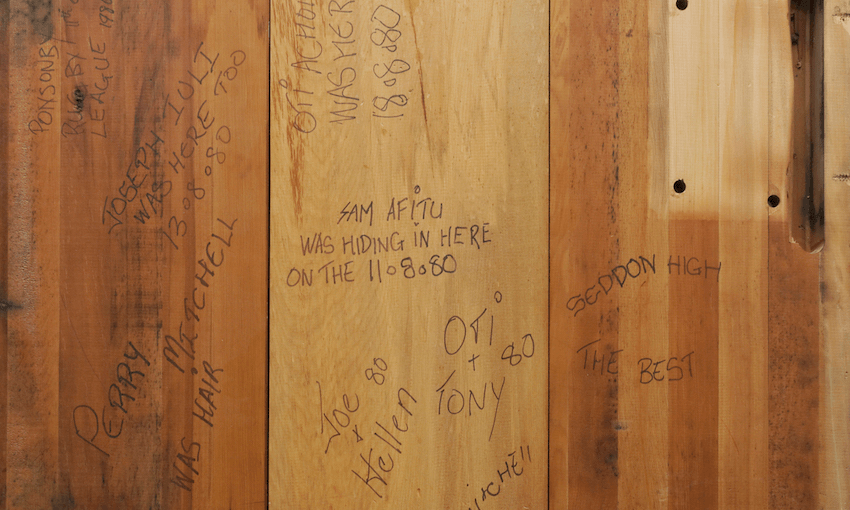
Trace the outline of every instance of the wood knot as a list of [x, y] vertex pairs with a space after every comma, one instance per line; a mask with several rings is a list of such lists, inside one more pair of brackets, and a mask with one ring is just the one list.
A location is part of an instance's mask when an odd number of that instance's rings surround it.
[[77, 111], [82, 111], [84, 104], [85, 94], [80, 87], [76, 87], [73, 92], [73, 100]]

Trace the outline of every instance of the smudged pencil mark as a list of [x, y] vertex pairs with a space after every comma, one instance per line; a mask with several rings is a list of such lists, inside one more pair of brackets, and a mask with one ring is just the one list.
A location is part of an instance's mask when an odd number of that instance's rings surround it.
[[731, 440], [736, 451], [736, 453], [740, 454], [740, 451], [738, 447], [737, 443], [733, 434], [727, 423], [723, 422], [724, 426]]
[[8, 300], [0, 300], [0, 312], [7, 312], [10, 310], [17, 310], [23, 308], [21, 305]]
[[850, 34], [850, 13], [841, 12], [840, 8], [836, 5], [832, 18], [834, 23], [843, 27], [848, 34]]
[[423, 80], [422, 75], [421, 64], [418, 70], [420, 89], [420, 93], [423, 116], [426, 127], [426, 132], [428, 128], [428, 123], [427, 110], [425, 102], [425, 97]]
[[[312, 114], [306, 112], [308, 120], [303, 125], [297, 121], [302, 112], [298, 112], [293, 122], [286, 122], [286, 132], [290, 156], [291, 165], [289, 169], [290, 185], [294, 206], [294, 211], [297, 221], [302, 222], [302, 189], [301, 174], [305, 151], [305, 141], [304, 136], [314, 131], [316, 127], [316, 121]], [[284, 90], [312, 94], [301, 89], [300, 76], [296, 73], [292, 79], [284, 78], [278, 81], [280, 85]], [[284, 96], [291, 107], [295, 106], [285, 92]]]
[[26, 0], [26, 7], [28, 11], [27, 16], [32, 25], [34, 32], [40, 37], [43, 42], [46, 42], [53, 38], [53, 21], [52, 16], [53, 8], [53, 4], [52, 0]]
[[611, 467], [612, 472], [615, 477], [619, 477], [618, 460], [618, 455], [616, 451], [605, 458], [605, 463]]
[[850, 186], [850, 173], [842, 173], [844, 174], [839, 174], [833, 175], [832, 179], [839, 182], [842, 182]]
[[294, 204], [294, 210], [296, 218], [300, 221], [302, 218], [302, 193], [301, 172], [303, 163], [304, 151], [303, 141], [296, 140], [297, 135], [293, 126], [287, 126], [290, 133], [290, 145], [291, 161], [292, 165], [290, 169], [290, 182]]

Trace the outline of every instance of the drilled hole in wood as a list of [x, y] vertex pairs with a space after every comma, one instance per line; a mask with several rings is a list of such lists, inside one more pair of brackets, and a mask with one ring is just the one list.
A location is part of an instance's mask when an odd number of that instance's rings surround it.
[[680, 180], [675, 181], [673, 187], [673, 188], [675, 192], [680, 194], [684, 192], [686, 188], [686, 184], [683, 180], [679, 179]]
[[680, 10], [685, 10], [688, 6], [688, 0], [677, 0], [676, 3], [676, 7]]
[[771, 208], [775, 208], [776, 207], [780, 204], [780, 200], [779, 196], [775, 195], [770, 195], [768, 198], [768, 204]]

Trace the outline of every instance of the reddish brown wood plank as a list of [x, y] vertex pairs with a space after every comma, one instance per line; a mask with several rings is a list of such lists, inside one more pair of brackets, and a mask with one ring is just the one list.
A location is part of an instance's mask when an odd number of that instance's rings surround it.
[[236, 8], [201, 2], [158, 1], [142, 6], [69, 0], [56, 3], [11, 2], [11, 21], [2, 43], [9, 60], [8, 112], [2, 112], [9, 172], [4, 174], [4, 277], [5, 327], [4, 342], [8, 355], [3, 374], [8, 413], [4, 436], [7, 506], [14, 508], [246, 508], [265, 505], [266, 435], [267, 141], [268, 7], [259, 3]]

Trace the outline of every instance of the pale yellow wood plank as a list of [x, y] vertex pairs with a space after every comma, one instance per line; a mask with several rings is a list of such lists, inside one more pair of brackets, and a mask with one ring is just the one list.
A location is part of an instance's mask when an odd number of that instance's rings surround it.
[[847, 211], [850, 195], [849, 180], [840, 176], [848, 174], [850, 158], [847, 141], [850, 136], [850, 91], [847, 86], [850, 74], [850, 5], [845, 1], [828, 0], [824, 3], [825, 19], [825, 216], [826, 244], [823, 252], [821, 269], [822, 331], [821, 398], [824, 404], [820, 409], [820, 485], [821, 503], [824, 508], [850, 509], [850, 422], [846, 419], [850, 411], [850, 322], [848, 312], [850, 300], [850, 266], [848, 260], [850, 241], [850, 216]]
[[[440, 2], [329, 4], [274, 2], [272, 24], [272, 131], [270, 500], [271, 508], [427, 508], [497, 506], [538, 508], [546, 505], [547, 462], [546, 401], [547, 175], [546, 4], [509, 1], [482, 4]], [[373, 244], [362, 251], [355, 246], [362, 235]], [[322, 249], [306, 248], [321, 233]], [[375, 250], [376, 238], [390, 247]], [[424, 247], [420, 232], [430, 237]]]

